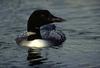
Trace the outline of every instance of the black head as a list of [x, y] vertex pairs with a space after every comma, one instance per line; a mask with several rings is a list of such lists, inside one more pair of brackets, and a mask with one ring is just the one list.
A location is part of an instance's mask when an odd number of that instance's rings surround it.
[[28, 30], [29, 31], [30, 31], [34, 29], [34, 28], [38, 28], [42, 26], [43, 25], [49, 24], [55, 22], [60, 22], [64, 21], [64, 19], [57, 17], [53, 15], [47, 10], [37, 10], [33, 12], [30, 17], [28, 21], [28, 26], [27, 24], [28, 28], [27, 26]]

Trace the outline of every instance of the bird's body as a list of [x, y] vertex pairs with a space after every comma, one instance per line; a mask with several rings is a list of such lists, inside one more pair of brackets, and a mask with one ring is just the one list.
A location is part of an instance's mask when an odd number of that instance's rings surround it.
[[[40, 32], [42, 39], [36, 39], [29, 41], [27, 40], [28, 36], [36, 34], [37, 33], [31, 32], [24, 32], [17, 37], [16, 39], [18, 44], [25, 47], [34, 48], [41, 48], [51, 46], [58, 46], [62, 44], [66, 39], [65, 35], [61, 30], [61, 28], [60, 30], [58, 26], [57, 28], [55, 24], [47, 24], [49, 25], [45, 25], [40, 28]], [[40, 45], [40, 43], [41, 43], [41, 44]], [[27, 45], [28, 45], [28, 46], [27, 47]]]

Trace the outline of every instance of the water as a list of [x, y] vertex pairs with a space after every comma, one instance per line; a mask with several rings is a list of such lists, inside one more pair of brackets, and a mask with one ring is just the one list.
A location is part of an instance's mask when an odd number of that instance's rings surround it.
[[[52, 0], [54, 1], [46, 0], [5, 0], [0, 0], [0, 68], [41, 68], [100, 68], [100, 1], [98, 0]], [[27, 48], [24, 48], [17, 45], [14, 40], [17, 37], [15, 36], [26, 30], [26, 27], [27, 21], [31, 13], [36, 9], [41, 9], [39, 8], [46, 9], [47, 9], [55, 15], [63, 18], [67, 20], [67, 21], [62, 23], [56, 24], [61, 27], [65, 33], [67, 38], [66, 42], [63, 43], [63, 47], [62, 47], [58, 49], [49, 48], [49, 50], [45, 50], [48, 52], [47, 60], [45, 60], [43, 64], [36, 65], [32, 66], [29, 66], [29, 64], [26, 58], [27, 58]]]

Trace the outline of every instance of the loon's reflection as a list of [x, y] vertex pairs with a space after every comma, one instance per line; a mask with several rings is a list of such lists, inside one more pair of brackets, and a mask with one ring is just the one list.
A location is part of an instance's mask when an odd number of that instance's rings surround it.
[[[49, 48], [40, 48], [41, 49], [37, 48], [33, 48], [35, 49], [31, 48], [28, 50], [28, 54], [27, 59], [29, 62], [29, 64], [30, 66], [42, 64], [46, 61], [44, 60], [48, 60], [48, 54]], [[53, 47], [49, 47], [52, 49], [53, 48], [54, 49], [58, 49], [62, 47], [63, 46], [51, 46]]]
[[29, 65], [34, 66], [32, 65], [42, 64], [44, 60], [48, 59], [46, 58], [48, 57], [44, 58], [41, 54], [41, 49], [37, 49], [33, 48], [35, 49], [29, 49], [28, 52], [27, 60], [29, 61]]

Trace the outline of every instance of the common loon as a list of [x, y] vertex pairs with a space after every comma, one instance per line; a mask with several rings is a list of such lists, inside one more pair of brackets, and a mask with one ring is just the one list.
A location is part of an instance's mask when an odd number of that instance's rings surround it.
[[47, 10], [35, 10], [31, 15], [29, 18], [27, 25], [27, 32], [24, 33], [16, 38], [16, 43], [22, 46], [28, 47], [31, 48], [40, 48], [48, 46], [50, 44], [53, 46], [54, 45], [58, 46], [56, 45], [61, 45], [66, 39], [65, 35], [64, 34], [61, 30], [57, 29], [56, 25], [55, 24], [51, 24], [55, 22], [60, 22], [65, 21], [64, 19], [57, 17], [53, 15]]

